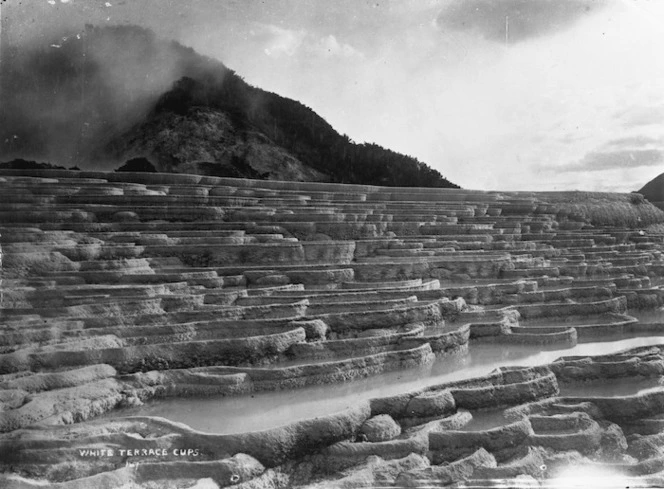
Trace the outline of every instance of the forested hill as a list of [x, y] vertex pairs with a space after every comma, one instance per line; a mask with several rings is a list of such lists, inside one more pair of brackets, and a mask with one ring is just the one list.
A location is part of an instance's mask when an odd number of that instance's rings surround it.
[[28, 157], [66, 166], [76, 165], [84, 169], [94, 169], [94, 165], [111, 164], [116, 168], [131, 158], [146, 158], [159, 170], [257, 178], [309, 180], [396, 186], [457, 187], [435, 170], [415, 159], [372, 144], [356, 144], [348, 136], [340, 134], [311, 109], [298, 102], [249, 85], [240, 76], [220, 62], [200, 55], [190, 48], [158, 39], [151, 31], [136, 26], [88, 27], [83, 31], [55, 45], [5, 51], [6, 69], [2, 80], [4, 93], [13, 93], [12, 99], [0, 113], [4, 145], [0, 153], [6, 159]]
[[[137, 127], [109, 146], [116, 150], [124, 146], [123, 141], [130, 140], [131, 151], [124, 156], [141, 156], [140, 141], [155, 140], [155, 126], [162, 132], [167, 129], [172, 138], [177, 136], [178, 129], [186, 131], [188, 138], [181, 143], [179, 154], [186, 159], [193, 160], [214, 152], [208, 139], [202, 141], [198, 126], [212, 122], [231, 139], [235, 136], [236, 141], [226, 141], [226, 147], [238, 145], [237, 138], [242, 140], [241, 150], [232, 152], [231, 159], [235, 166], [252, 167], [269, 179], [279, 171], [265, 171], [266, 165], [251, 147], [259, 143], [279, 146], [305, 166], [314, 169], [322, 175], [314, 179], [338, 182], [394, 186], [457, 187], [435, 170], [413, 158], [392, 151], [375, 144], [355, 144], [347, 135], [341, 135], [311, 109], [296, 101], [250, 86], [235, 72], [211, 72], [197, 78], [185, 77], [179, 80], [172, 89], [161, 97], [145, 123]], [[174, 170], [186, 161], [168, 160], [174, 154], [162, 155], [155, 146], [148, 158], [157, 160], [158, 167]], [[182, 148], [192, 144], [192, 130], [194, 138], [206, 148]], [[265, 137], [255, 142], [247, 141], [257, 133]]]

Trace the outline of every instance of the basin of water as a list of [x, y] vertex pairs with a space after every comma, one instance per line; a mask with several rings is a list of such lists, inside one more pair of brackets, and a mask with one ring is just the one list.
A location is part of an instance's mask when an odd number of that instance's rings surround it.
[[630, 315], [638, 319], [640, 323], [649, 324], [664, 324], [664, 311], [660, 309], [656, 309], [654, 310], [641, 310], [630, 311], [629, 315]]
[[[287, 391], [265, 392], [236, 397], [186, 398], [160, 399], [148, 402], [142, 406], [109, 412], [104, 417], [139, 416], [157, 416], [184, 423], [197, 430], [215, 433], [237, 433], [267, 429], [295, 421], [338, 412], [354, 405], [359, 401], [401, 393], [406, 391], [437, 384], [467, 379], [484, 375], [499, 367], [510, 366], [535, 366], [549, 363], [562, 356], [588, 356], [609, 354], [636, 347], [664, 344], [664, 336], [644, 336], [625, 339], [579, 344], [572, 348], [544, 351], [535, 346], [487, 345], [471, 345], [467, 355], [441, 358], [427, 367], [387, 373], [343, 384], [323, 385]], [[616, 387], [618, 395], [622, 391]]]
[[516, 420], [508, 420], [504, 415], [504, 409], [500, 408], [501, 409], [493, 409], [477, 410], [472, 412], [472, 418], [469, 423], [460, 428], [460, 431], [482, 431], [496, 428], [508, 424], [512, 423]]
[[634, 317], [630, 311], [630, 315], [624, 315], [608, 313], [600, 315], [586, 316], [570, 316], [563, 318], [528, 318], [519, 320], [519, 325], [526, 327], [551, 326], [565, 326], [567, 327], [609, 324], [628, 321], [630, 320], [630, 316]]
[[566, 385], [560, 385], [560, 395], [572, 397], [608, 397], [631, 396], [664, 389], [664, 385], [661, 385], [658, 378], [641, 379], [627, 378], [621, 379], [603, 380], [596, 382], [583, 382]]

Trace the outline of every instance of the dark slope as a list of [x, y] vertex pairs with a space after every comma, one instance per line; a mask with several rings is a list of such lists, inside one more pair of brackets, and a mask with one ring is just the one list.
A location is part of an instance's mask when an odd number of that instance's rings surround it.
[[133, 157], [147, 157], [159, 170], [257, 178], [306, 180], [385, 185], [443, 187], [457, 187], [435, 170], [416, 160], [372, 144], [355, 144], [347, 136], [339, 134], [322, 118], [303, 104], [251, 86], [220, 62], [202, 56], [178, 43], [161, 41], [150, 31], [132, 26], [96, 28], [88, 26], [85, 31], [53, 45], [4, 52], [2, 87], [3, 99], [0, 110], [0, 158], [25, 157], [44, 159], [66, 166], [77, 165], [83, 168], [116, 166]]
[[656, 205], [657, 207], [664, 208], [664, 173], [662, 173], [644, 185], [638, 192], [644, 196], [648, 200], [652, 203]]
[[639, 193], [652, 202], [655, 201], [664, 201], [664, 173], [662, 173], [644, 185], [638, 192]]
[[161, 97], [147, 120], [111, 143], [106, 149], [117, 157], [148, 156], [161, 170], [176, 171], [201, 171], [201, 165], [208, 161], [218, 161], [221, 168], [248, 166], [266, 178], [325, 181], [396, 186], [456, 187], [436, 171], [413, 158], [396, 153], [373, 144], [355, 144], [346, 135], [341, 135], [311, 109], [296, 101], [250, 86], [234, 73], [226, 73], [224, 77], [212, 72], [195, 79], [186, 77], [178, 81], [172, 89]]
[[199, 106], [187, 110], [182, 114], [166, 110], [153, 113], [147, 120], [116, 139], [105, 148], [106, 157], [118, 160], [140, 157], [147, 158], [159, 171], [204, 174], [217, 176], [300, 181], [331, 181], [331, 176], [316, 171], [303, 163], [258, 131], [237, 123], [226, 111]]

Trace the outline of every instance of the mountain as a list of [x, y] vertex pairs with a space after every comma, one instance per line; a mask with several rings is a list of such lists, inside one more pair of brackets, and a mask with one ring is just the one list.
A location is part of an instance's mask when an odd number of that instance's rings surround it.
[[302, 163], [283, 148], [275, 144], [260, 132], [237, 123], [228, 112], [204, 106], [194, 106], [181, 113], [165, 110], [158, 110], [145, 121], [118, 137], [103, 148], [105, 158], [122, 159], [142, 157], [154, 164], [158, 171], [189, 173], [231, 177], [301, 181], [330, 181], [331, 177]]
[[664, 210], [664, 173], [662, 173], [644, 185], [638, 192], [643, 195], [646, 199], [658, 207]]
[[11, 94], [0, 103], [0, 157], [46, 159], [65, 166], [77, 165], [85, 169], [107, 169], [120, 166], [128, 159], [145, 158], [160, 171], [199, 173], [223, 176], [406, 186], [457, 187], [438, 172], [415, 159], [372, 144], [356, 144], [348, 136], [340, 134], [311, 109], [298, 102], [247, 84], [241, 77], [218, 61], [203, 56], [177, 43], [159, 40], [151, 31], [135, 26], [97, 27], [87, 26], [84, 32], [63, 37], [55, 44], [24, 49], [4, 48], [0, 95]]

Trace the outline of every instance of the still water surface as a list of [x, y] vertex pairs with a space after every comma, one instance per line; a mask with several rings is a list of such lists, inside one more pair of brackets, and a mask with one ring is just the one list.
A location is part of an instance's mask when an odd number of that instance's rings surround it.
[[238, 397], [181, 398], [155, 400], [139, 407], [109, 412], [107, 417], [132, 416], [157, 416], [184, 423], [197, 430], [218, 433], [237, 433], [267, 429], [295, 421], [338, 412], [352, 406], [359, 401], [396, 394], [421, 387], [486, 375], [497, 367], [510, 366], [535, 366], [549, 363], [562, 356], [593, 355], [608, 354], [635, 347], [664, 344], [664, 336], [645, 336], [601, 342], [580, 344], [572, 348], [547, 351], [542, 351], [537, 347], [498, 345], [472, 345], [467, 355], [456, 358], [441, 358], [429, 366], [405, 371], [391, 372], [343, 384], [314, 386], [295, 390], [257, 393]]

